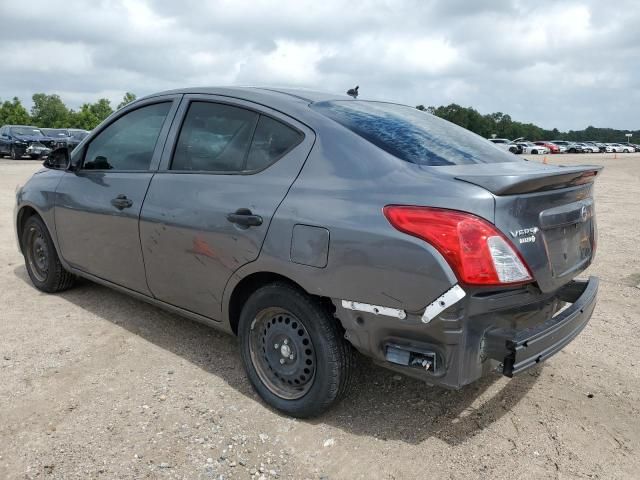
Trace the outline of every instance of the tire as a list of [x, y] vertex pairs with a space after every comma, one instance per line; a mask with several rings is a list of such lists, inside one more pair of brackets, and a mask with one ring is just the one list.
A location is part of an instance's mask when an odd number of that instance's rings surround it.
[[21, 157], [18, 156], [14, 146], [11, 146], [10, 149], [10, 158], [13, 160], [17, 160]]
[[21, 237], [21, 243], [27, 271], [32, 282], [36, 288], [44, 292], [51, 293], [59, 292], [68, 289], [73, 285], [75, 277], [62, 266], [51, 237], [45, 224], [39, 216], [33, 214], [25, 223]]
[[267, 404], [291, 416], [302, 418], [316, 416], [326, 411], [344, 397], [349, 389], [355, 369], [355, 353], [350, 344], [344, 339], [337, 320], [317, 299], [284, 282], [276, 282], [262, 287], [252, 294], [242, 309], [238, 329], [242, 359], [249, 379], [254, 388]]
[[536, 156], [538, 154], [538, 150], [533, 150], [532, 149], [531, 154], [535, 154]]
[[36, 160], [40, 158], [40, 155], [35, 154], [31, 154], [33, 155], [30, 155], [30, 158], [34, 160]]

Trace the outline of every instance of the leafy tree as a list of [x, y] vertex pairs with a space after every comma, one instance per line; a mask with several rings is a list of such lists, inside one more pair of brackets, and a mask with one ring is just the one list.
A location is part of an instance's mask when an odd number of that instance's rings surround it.
[[123, 100], [118, 104], [117, 109], [119, 109], [136, 100], [137, 96], [133, 93], [127, 91], [123, 97]]
[[111, 114], [113, 112], [108, 99], [101, 99], [97, 102], [92, 104], [86, 103], [82, 105], [79, 111], [70, 111], [69, 127], [78, 128], [88, 130], [92, 130]]
[[27, 111], [21, 103], [21, 101], [15, 96], [12, 101], [4, 101], [0, 107], [0, 125], [10, 124], [11, 125], [22, 125], [31, 123], [31, 119]]
[[102, 98], [95, 103], [90, 105], [90, 109], [99, 120], [100, 122], [107, 118], [107, 117], [113, 113], [113, 110], [108, 99]]
[[33, 104], [31, 111], [32, 120], [37, 126], [47, 128], [62, 128], [68, 126], [69, 110], [61, 99], [57, 94], [48, 95], [44, 93], [37, 93], [32, 96]]

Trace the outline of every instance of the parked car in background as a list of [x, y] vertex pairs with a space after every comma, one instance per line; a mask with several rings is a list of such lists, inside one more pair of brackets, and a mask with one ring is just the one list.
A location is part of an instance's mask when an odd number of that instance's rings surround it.
[[566, 153], [583, 153], [583, 151], [582, 146], [574, 142], [559, 140], [552, 140], [552, 144], [553, 143], [560, 146], [564, 146], [566, 150]]
[[547, 154], [551, 151], [545, 146], [536, 144], [532, 142], [526, 141], [521, 141], [516, 143], [521, 147], [523, 154]]
[[54, 148], [68, 147], [71, 151], [87, 136], [89, 132], [79, 129], [58, 129], [42, 128], [43, 133], [51, 138], [55, 139], [55, 144]]
[[606, 151], [606, 144], [601, 142], [589, 141], [587, 142], [585, 142], [585, 143], [596, 146], [598, 148], [598, 152], [602, 153]]
[[35, 159], [45, 156], [55, 147], [55, 140], [45, 135], [38, 127], [19, 125], [5, 125], [0, 128], [0, 157], [5, 156], [9, 156], [14, 160], [19, 159], [25, 156]]
[[74, 149], [84, 138], [88, 136], [90, 132], [86, 130], [80, 129], [68, 129], [70, 135], [72, 139], [71, 146], [72, 144]]
[[520, 148], [510, 140], [501, 138], [489, 138], [488, 140], [490, 141], [500, 148], [515, 154], [522, 153]]
[[606, 151], [610, 153], [631, 153], [635, 152], [635, 148], [629, 146], [629, 145], [614, 143], [609, 143], [608, 145], [607, 143]]
[[624, 147], [626, 147], [631, 151], [626, 153], [633, 153], [637, 151], [638, 151], [638, 149], [636, 145], [629, 143], [622, 143], [620, 144]]
[[408, 106], [308, 91], [252, 88], [198, 88], [161, 93], [133, 102], [114, 113], [69, 155], [64, 148], [52, 152], [45, 166], [17, 191], [14, 223], [29, 277], [38, 290], [51, 293], [69, 289], [78, 275], [238, 336], [239, 353], [251, 384], [268, 405], [299, 418], [321, 414], [345, 395], [356, 370], [355, 350], [388, 368], [434, 385], [457, 389], [497, 370], [508, 377], [530, 370], [564, 348], [587, 325], [596, 303], [598, 278], [576, 279], [591, 264], [597, 240], [593, 188], [602, 167], [545, 165], [520, 159], [461, 127]]
[[581, 146], [584, 153], [599, 153], [599, 149], [600, 148], [595, 145], [588, 142], [580, 142], [576, 144]]
[[553, 154], [562, 153], [562, 152], [559, 146], [553, 143], [544, 141], [536, 141], [535, 144], [546, 148], [550, 151], [549, 152]]

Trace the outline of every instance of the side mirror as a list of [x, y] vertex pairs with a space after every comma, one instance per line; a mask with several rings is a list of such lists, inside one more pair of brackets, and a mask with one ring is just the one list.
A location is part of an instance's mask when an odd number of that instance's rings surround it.
[[43, 166], [50, 169], [64, 170], [68, 169], [70, 165], [70, 157], [68, 149], [63, 147], [52, 151], [44, 161]]

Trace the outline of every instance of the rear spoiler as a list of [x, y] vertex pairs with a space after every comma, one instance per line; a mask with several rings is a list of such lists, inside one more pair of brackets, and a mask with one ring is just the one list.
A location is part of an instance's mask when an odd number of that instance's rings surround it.
[[581, 166], [579, 167], [560, 167], [555, 171], [547, 171], [531, 173], [498, 175], [494, 174], [480, 175], [456, 175], [456, 179], [480, 186], [496, 195], [509, 195], [538, 192], [548, 190], [559, 189], [593, 182], [604, 167], [600, 166]]

